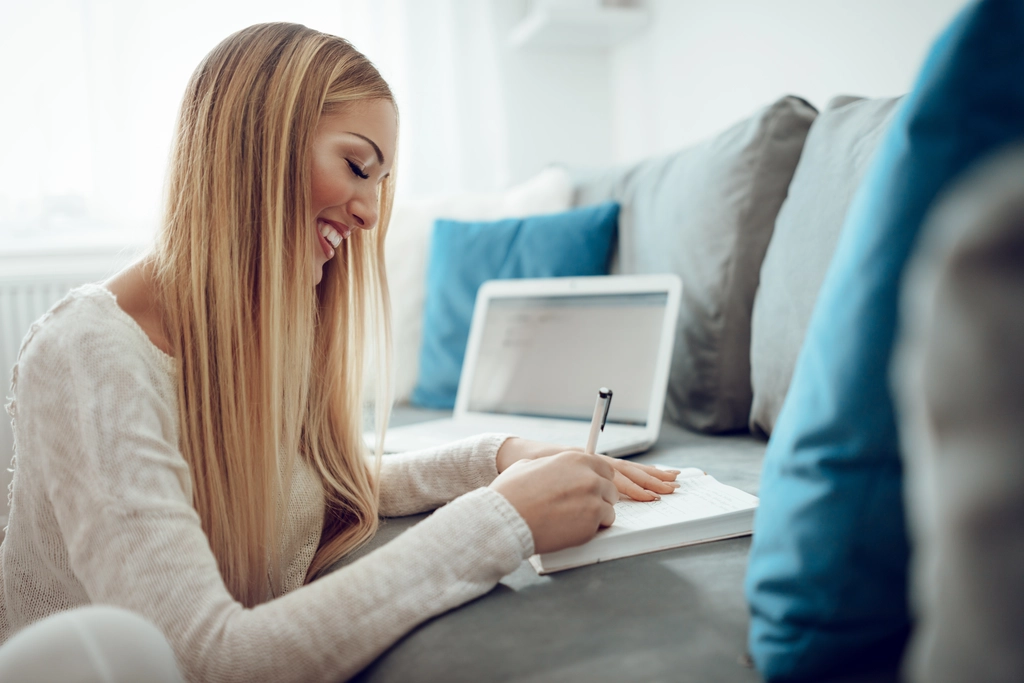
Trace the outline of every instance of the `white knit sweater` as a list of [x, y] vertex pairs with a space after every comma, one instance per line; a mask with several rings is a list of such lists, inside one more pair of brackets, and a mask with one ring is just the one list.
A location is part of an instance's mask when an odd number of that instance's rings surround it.
[[85, 604], [111, 604], [133, 610], [156, 624], [170, 641], [186, 679], [197, 681], [335, 681], [352, 676], [417, 624], [488, 591], [534, 551], [530, 529], [504, 497], [485, 486], [496, 476], [495, 455], [505, 436], [488, 434], [440, 449], [386, 457], [383, 465], [381, 513], [389, 517], [429, 510], [457, 498], [396, 539], [347, 566], [303, 587], [303, 579], [320, 538], [324, 502], [319, 482], [309, 466], [297, 466], [283, 541], [287, 593], [253, 609], [246, 609], [228, 593], [188, 495], [189, 471], [177, 448], [175, 361], [157, 349], [106, 288], [91, 284], [74, 290], [33, 325], [24, 341], [14, 373], [9, 411], [14, 423], [16, 454], [9, 526], [0, 553], [0, 644], [32, 621]]

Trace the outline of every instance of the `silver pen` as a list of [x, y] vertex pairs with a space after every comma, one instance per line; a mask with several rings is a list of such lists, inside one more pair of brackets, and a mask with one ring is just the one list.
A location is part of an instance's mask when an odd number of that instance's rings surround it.
[[598, 396], [593, 415], [588, 439], [586, 447], [586, 453], [591, 454], [595, 454], [599, 433], [603, 431], [606, 423], [612, 396], [612, 390], [603, 387], [599, 389]]

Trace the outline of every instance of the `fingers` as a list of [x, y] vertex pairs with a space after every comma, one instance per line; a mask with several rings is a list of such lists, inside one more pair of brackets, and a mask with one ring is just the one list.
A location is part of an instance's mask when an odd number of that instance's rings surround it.
[[[629, 462], [619, 462], [613, 465], [621, 475], [623, 475], [641, 488], [661, 494], [673, 493], [680, 485], [674, 481], [676, 474], [668, 474], [668, 479], [655, 475], [652, 470], [660, 475], [664, 475], [664, 471], [652, 467]], [[627, 491], [623, 491], [636, 499], [641, 500]]]
[[624, 476], [620, 473], [616, 473], [615, 482], [617, 489], [621, 494], [625, 495], [634, 500], [642, 502], [649, 502], [660, 499], [660, 496], [645, 489], [633, 481]]
[[[615, 520], [615, 515], [614, 504], [607, 504], [602, 507], [602, 515], [600, 523], [600, 527], [608, 527], [612, 526]], [[616, 497], [618, 495], [616, 490]]]
[[634, 467], [638, 467], [646, 473], [663, 481], [669, 482], [674, 481], [681, 472], [680, 470], [665, 470], [655, 467], [638, 463], [631, 463]]
[[609, 459], [604, 456], [585, 454], [583, 455], [587, 460], [588, 464], [593, 468], [595, 472], [605, 479], [610, 481], [614, 479], [615, 473], [615, 469], [608, 461]]
[[614, 466], [621, 471], [627, 468], [637, 469], [648, 475], [663, 481], [670, 482], [675, 480], [682, 471], [673, 469], [666, 470], [653, 466], [626, 460], [614, 460]]
[[631, 477], [635, 483], [644, 488], [658, 493], [665, 494], [674, 492], [680, 485], [674, 481], [665, 481], [644, 472], [638, 472], [636, 477]]
[[600, 486], [600, 494], [604, 501], [612, 505], [616, 504], [619, 500], [619, 490], [613, 481], [609, 480], [602, 480]]

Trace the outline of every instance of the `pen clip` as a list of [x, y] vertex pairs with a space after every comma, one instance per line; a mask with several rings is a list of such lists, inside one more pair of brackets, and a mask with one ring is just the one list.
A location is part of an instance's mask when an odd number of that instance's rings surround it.
[[603, 433], [606, 424], [613, 392], [611, 389], [605, 388], [601, 388], [599, 391], [599, 397], [605, 400], [604, 412], [601, 423], [600, 429]]

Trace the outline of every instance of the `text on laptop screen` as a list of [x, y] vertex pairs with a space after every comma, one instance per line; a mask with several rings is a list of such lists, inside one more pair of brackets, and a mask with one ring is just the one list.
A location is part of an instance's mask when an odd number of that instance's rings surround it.
[[645, 425], [652, 394], [667, 297], [667, 293], [627, 293], [605, 295], [496, 298], [489, 301], [467, 407], [470, 412], [487, 412], [589, 420], [592, 416], [599, 387], [609, 387], [614, 391], [608, 422]]

